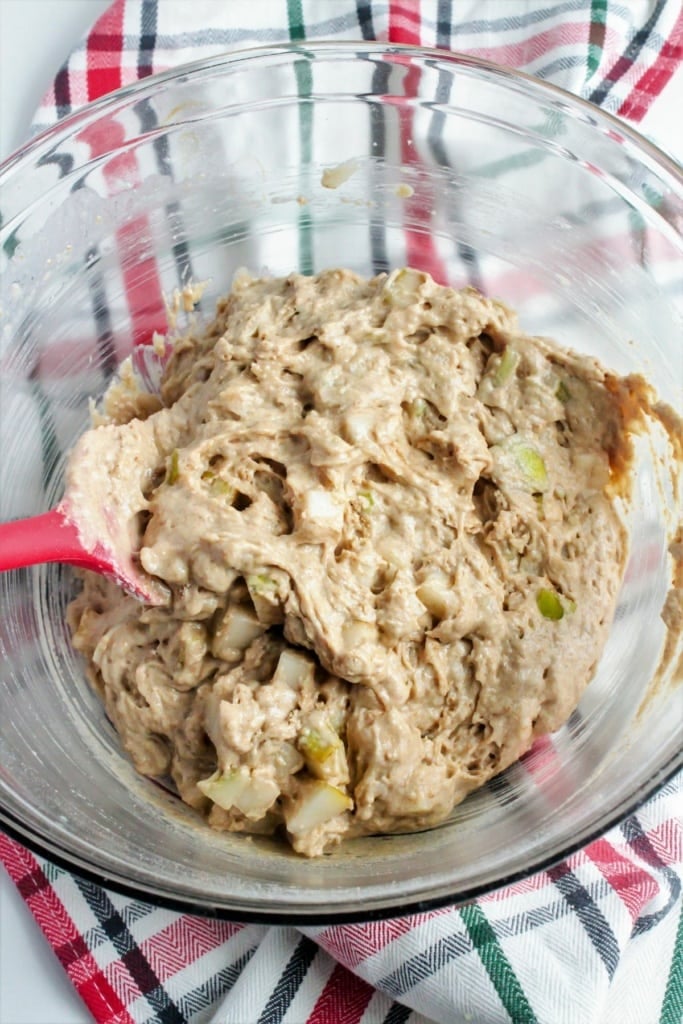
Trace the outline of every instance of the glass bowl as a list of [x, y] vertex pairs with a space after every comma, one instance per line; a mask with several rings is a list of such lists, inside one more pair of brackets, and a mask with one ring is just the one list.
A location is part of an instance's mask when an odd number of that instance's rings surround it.
[[[88, 398], [101, 396], [119, 360], [168, 323], [165, 298], [191, 280], [207, 282], [198, 315], [207, 319], [238, 268], [277, 275], [341, 265], [368, 275], [410, 263], [457, 287], [471, 284], [517, 308], [525, 331], [551, 335], [623, 372], [643, 371], [665, 401], [681, 411], [681, 340], [683, 336], [683, 186], [680, 168], [626, 126], [580, 100], [530, 77], [458, 55], [379, 44], [344, 43], [273, 47], [217, 57], [142, 81], [72, 116], [19, 151], [1, 168], [0, 513], [3, 519], [45, 511], [60, 497], [66, 453], [89, 420]], [[306, 860], [268, 841], [214, 833], [163, 787], [134, 773], [69, 643], [64, 610], [76, 586], [69, 570], [56, 565], [0, 575], [0, 822], [12, 835], [73, 870], [145, 898], [202, 912], [273, 921], [332, 921], [395, 914], [474, 897], [559, 860], [630, 813], [680, 767], [683, 688], [672, 686], [672, 669], [656, 678], [668, 574], [667, 531], [679, 500], [662, 478], [661, 451], [639, 445], [630, 558], [610, 638], [594, 679], [567, 725], [455, 810], [445, 825], [417, 834], [357, 840], [318, 860]]]

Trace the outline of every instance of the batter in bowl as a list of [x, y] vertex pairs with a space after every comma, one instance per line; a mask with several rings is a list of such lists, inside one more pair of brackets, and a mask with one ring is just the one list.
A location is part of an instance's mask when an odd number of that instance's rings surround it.
[[[157, 403], [121, 385], [110, 390], [102, 422], [87, 436], [115, 473], [117, 450], [131, 487], [131, 514], [141, 566], [169, 589], [166, 607], [144, 607], [114, 584], [89, 574], [68, 615], [75, 645], [87, 657], [89, 675], [139, 772], [172, 777], [180, 795], [217, 829], [263, 833], [280, 831], [300, 854], [317, 856], [345, 837], [423, 828], [441, 822], [461, 799], [518, 759], [538, 737], [564, 724], [593, 674], [609, 631], [627, 552], [627, 535], [618, 506], [628, 492], [632, 434], [644, 426], [651, 395], [641, 377], [616, 378], [594, 361], [522, 333], [511, 310], [473, 290], [455, 291], [410, 268], [366, 280], [344, 269], [278, 279], [239, 277], [209, 326], [176, 339]], [[132, 467], [130, 433], [137, 438]]]

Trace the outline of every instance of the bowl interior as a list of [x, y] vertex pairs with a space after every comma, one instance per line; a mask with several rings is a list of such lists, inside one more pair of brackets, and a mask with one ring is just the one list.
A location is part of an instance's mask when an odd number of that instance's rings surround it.
[[[455, 287], [472, 285], [518, 309], [522, 326], [597, 357], [619, 372], [644, 372], [665, 400], [680, 410], [680, 345], [683, 305], [681, 220], [683, 189], [666, 162], [615, 122], [539, 82], [449, 55], [355, 45], [275, 49], [215, 60], [124, 91], [56, 129], [4, 168], [0, 340], [0, 514], [5, 518], [43, 511], [60, 498], [66, 453], [88, 422], [88, 398], [101, 396], [119, 361], [153, 333], [207, 319], [239, 268], [274, 275], [342, 266], [370, 275], [410, 263]], [[426, 833], [356, 841], [316, 862], [304, 861], [270, 841], [214, 834], [165, 789], [133, 772], [69, 642], [64, 611], [76, 584], [70, 571], [55, 565], [0, 576], [1, 819], [20, 837], [116, 885], [206, 911], [312, 920], [394, 913], [485, 891], [563, 855], [626, 814], [680, 765], [681, 688], [653, 679], [664, 634], [660, 614], [668, 579], [668, 532], [677, 504], [660, 461], [666, 442], [639, 443], [635, 497], [629, 514], [631, 553], [607, 650], [578, 709], [561, 731], [538, 742], [529, 755], [456, 809], [448, 823]], [[174, 291], [191, 281], [207, 284], [196, 312], [168, 315]]]

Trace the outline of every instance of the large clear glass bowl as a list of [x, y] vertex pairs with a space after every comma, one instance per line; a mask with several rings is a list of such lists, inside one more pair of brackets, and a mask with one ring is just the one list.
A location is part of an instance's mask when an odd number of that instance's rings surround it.
[[[0, 318], [0, 514], [3, 519], [44, 511], [60, 497], [66, 452], [88, 422], [88, 397], [101, 395], [119, 359], [167, 322], [164, 298], [189, 280], [207, 282], [200, 313], [207, 317], [239, 267], [275, 275], [341, 265], [368, 274], [411, 263], [458, 287], [471, 284], [517, 308], [526, 331], [552, 335], [621, 371], [644, 371], [663, 399], [681, 411], [683, 323], [683, 188], [680, 170], [646, 141], [606, 114], [540, 81], [467, 58], [435, 51], [350, 43], [276, 47], [215, 58], [143, 81], [102, 100], [36, 139], [2, 166], [0, 183], [2, 286]], [[319, 860], [304, 860], [269, 842], [213, 833], [165, 789], [133, 772], [70, 644], [63, 618], [75, 582], [67, 569], [54, 565], [0, 575], [0, 821], [13, 835], [73, 869], [151, 899], [213, 913], [302, 921], [365, 918], [470, 898], [557, 860], [628, 814], [680, 767], [683, 688], [653, 677], [663, 634], [660, 612], [667, 587], [667, 533], [677, 500], [662, 478], [659, 454], [641, 446], [631, 529], [632, 550], [610, 639], [595, 678], [570, 721], [517, 765], [459, 806], [446, 825], [420, 834], [358, 840]], [[337, 188], [323, 187], [322, 171], [351, 160], [336, 178]]]

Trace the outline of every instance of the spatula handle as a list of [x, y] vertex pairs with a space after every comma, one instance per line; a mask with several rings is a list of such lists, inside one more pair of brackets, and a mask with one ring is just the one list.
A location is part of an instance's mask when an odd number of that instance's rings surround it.
[[87, 567], [92, 566], [93, 556], [83, 549], [76, 526], [65, 518], [61, 510], [57, 507], [45, 513], [32, 517], [11, 521], [0, 525], [0, 571], [24, 567], [44, 562], [59, 561]]

